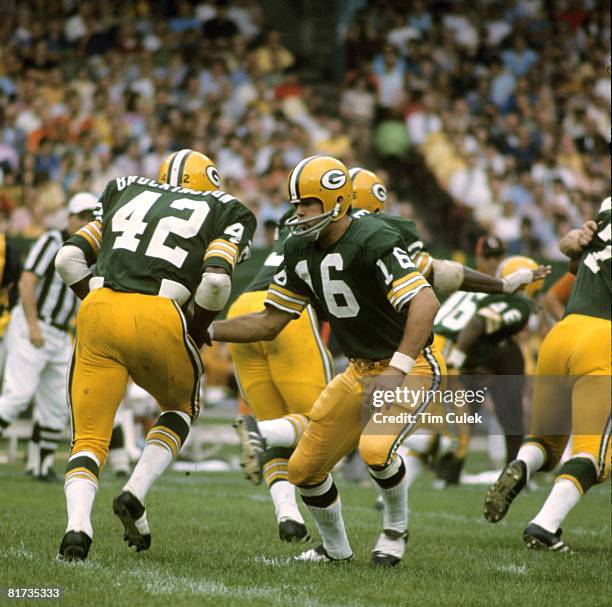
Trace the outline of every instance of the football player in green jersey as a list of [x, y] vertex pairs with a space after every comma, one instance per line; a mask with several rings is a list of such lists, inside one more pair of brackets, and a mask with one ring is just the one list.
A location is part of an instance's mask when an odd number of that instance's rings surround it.
[[485, 519], [495, 523], [503, 518], [513, 500], [523, 488], [533, 473], [539, 470], [550, 471], [557, 465], [571, 433], [572, 439], [572, 455], [561, 467], [549, 496], [540, 511], [524, 530], [523, 537], [527, 547], [567, 553], [570, 549], [561, 538], [561, 523], [592, 485], [604, 481], [610, 471], [610, 423], [611, 331], [612, 273], [611, 198], [602, 202], [596, 222], [588, 221], [582, 228], [571, 231], [560, 240], [560, 250], [573, 260], [569, 267], [576, 271], [576, 279], [563, 318], [545, 337], [539, 352], [534, 387], [530, 433], [525, 439], [516, 459], [508, 465], [486, 495], [484, 509]]
[[[395, 566], [404, 555], [408, 534], [404, 463], [397, 453], [398, 444], [417, 426], [414, 418], [429, 405], [429, 389], [437, 389], [444, 371], [444, 362], [429, 346], [432, 323], [439, 305], [429, 284], [412, 263], [400, 233], [370, 217], [352, 219], [347, 212], [354, 196], [347, 168], [339, 161], [326, 155], [305, 158], [290, 173], [288, 184], [290, 200], [296, 207], [296, 217], [288, 222], [293, 235], [285, 241], [284, 260], [268, 290], [264, 311], [213, 323], [212, 334], [214, 339], [231, 342], [252, 342], [272, 339], [313, 300], [321, 306], [342, 349], [351, 362], [347, 370], [333, 379], [319, 396], [310, 413], [310, 422], [289, 461], [288, 480], [297, 486], [303, 501], [315, 520], [323, 541], [322, 545], [300, 555], [301, 560], [328, 561], [351, 559], [352, 552], [344, 527], [338, 492], [330, 473], [335, 464], [345, 455], [357, 447], [383, 494], [384, 508], [383, 530], [373, 550], [372, 561], [375, 565]], [[403, 417], [404, 407], [397, 401], [390, 408], [399, 420], [377, 426], [374, 415], [362, 418], [364, 407], [372, 404], [372, 394], [408, 385], [423, 389], [412, 410], [413, 416]], [[371, 382], [366, 392], [361, 382], [366, 379]]]
[[[100, 198], [97, 218], [68, 239], [56, 257], [56, 266], [66, 284], [84, 299], [77, 317], [77, 336], [69, 373], [68, 397], [72, 416], [73, 441], [65, 477], [68, 525], [58, 553], [63, 560], [82, 560], [87, 557], [93, 534], [90, 516], [97, 489], [99, 472], [106, 460], [115, 414], [126, 388], [128, 375], [159, 402], [162, 413], [146, 438], [146, 444], [141, 457], [121, 493], [113, 500], [113, 510], [124, 526], [124, 539], [139, 550], [149, 549], [151, 538], [144, 503], [148, 490], [175, 458], [198, 414], [202, 365], [197, 346], [215, 315], [223, 308], [230, 294], [232, 269], [248, 255], [256, 222], [252, 213], [233, 197], [219, 190], [219, 176], [212, 162], [204, 155], [188, 149], [173, 153], [162, 165], [158, 181], [134, 175], [111, 180]], [[193, 299], [195, 310], [192, 322], [188, 324], [182, 309]]]
[[[349, 171], [354, 189], [353, 217], [362, 217], [369, 213], [391, 225], [401, 233], [406, 243], [406, 248], [417, 268], [441, 294], [446, 295], [461, 290], [461, 301], [475, 301], [489, 294], [496, 294], [501, 300], [521, 291], [526, 286], [536, 284], [550, 272], [550, 267], [536, 265], [518, 267], [497, 277], [496, 270], [506, 250], [500, 240], [493, 236], [484, 236], [479, 239], [476, 249], [477, 271], [450, 260], [435, 259], [424, 244], [413, 221], [384, 212], [387, 193], [384, 183], [374, 172], [361, 168], [353, 168]], [[429, 456], [438, 443], [435, 432], [424, 428], [409, 437], [401, 449], [405, 460], [410, 459], [410, 467], [416, 471], [422, 467], [422, 459]], [[504, 369], [498, 371], [507, 374], [518, 375], [523, 373], [523, 360], [519, 347], [513, 342], [506, 342], [503, 351], [498, 352], [497, 360], [504, 363]], [[469, 434], [462, 432], [460, 436], [460, 459], [455, 458], [455, 454], [445, 453], [443, 463], [449, 465], [449, 473], [458, 479], [463, 457], [469, 442]], [[512, 458], [516, 455], [522, 436], [507, 433], [508, 451]], [[500, 398], [500, 409], [507, 410], [504, 404], [511, 399]], [[437, 347], [444, 355], [449, 354], [441, 347]], [[457, 301], [456, 297], [451, 296], [451, 304]], [[513, 388], [522, 389], [517, 385], [513, 384]], [[508, 416], [501, 416], [505, 421]]]

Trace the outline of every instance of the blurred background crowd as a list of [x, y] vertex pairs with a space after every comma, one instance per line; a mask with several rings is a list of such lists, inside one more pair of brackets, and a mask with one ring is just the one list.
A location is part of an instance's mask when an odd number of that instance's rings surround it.
[[376, 169], [392, 191], [391, 211], [415, 218], [434, 249], [469, 250], [483, 232], [498, 235], [511, 252], [558, 260], [558, 237], [594, 214], [595, 205], [610, 193], [610, 6], [601, 0], [395, 0], [299, 1], [305, 19], [318, 10], [318, 18], [332, 20], [337, 46], [328, 69], [312, 70], [312, 58], [280, 23], [283, 3], [251, 0], [191, 1], [99, 0], [26, 0], [2, 5], [0, 20], [0, 230], [29, 239], [63, 223], [65, 201], [76, 191], [100, 193], [109, 179], [129, 173], [155, 177], [162, 159], [173, 150], [191, 146], [215, 159], [227, 190], [247, 204], [258, 216], [257, 246], [271, 243], [274, 224], [286, 210], [285, 180], [288, 170], [305, 156], [320, 152], [340, 157], [347, 165]]

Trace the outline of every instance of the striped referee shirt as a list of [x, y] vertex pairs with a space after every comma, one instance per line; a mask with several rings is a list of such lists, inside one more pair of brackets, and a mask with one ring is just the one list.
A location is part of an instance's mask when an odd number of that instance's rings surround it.
[[38, 279], [36, 294], [38, 318], [44, 322], [62, 330], [67, 330], [72, 317], [76, 314], [79, 301], [73, 292], [64, 282], [55, 269], [55, 258], [69, 234], [56, 229], [52, 229], [44, 233], [31, 248], [24, 266], [24, 270], [34, 273]]

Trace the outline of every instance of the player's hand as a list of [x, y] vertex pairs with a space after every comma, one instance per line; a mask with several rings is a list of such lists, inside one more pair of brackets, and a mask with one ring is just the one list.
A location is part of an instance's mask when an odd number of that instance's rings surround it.
[[582, 227], [578, 231], [577, 240], [578, 244], [581, 248], [585, 248], [590, 244], [597, 232], [597, 225], [595, 221], [591, 220], [585, 222]]
[[364, 404], [373, 410], [373, 396], [376, 391], [383, 391], [394, 390], [398, 387], [401, 387], [405, 380], [406, 374], [399, 370], [393, 367], [387, 367], [383, 372], [378, 375], [366, 380], [364, 394]]
[[29, 326], [29, 337], [30, 341], [34, 347], [38, 348], [42, 348], [45, 343], [44, 337], [40, 328], [38, 321]]
[[550, 265], [540, 265], [534, 270], [530, 270], [527, 268], [522, 268], [513, 272], [503, 279], [503, 293], [508, 294], [514, 293], [522, 287], [535, 281], [543, 279], [551, 273], [552, 269]]

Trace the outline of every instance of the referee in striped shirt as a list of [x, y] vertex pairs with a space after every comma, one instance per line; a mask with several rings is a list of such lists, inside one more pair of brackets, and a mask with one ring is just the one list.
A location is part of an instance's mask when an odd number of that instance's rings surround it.
[[66, 230], [51, 229], [44, 233], [32, 247], [27, 257], [19, 284], [20, 300], [12, 315], [5, 336], [7, 353], [5, 370], [0, 397], [0, 433], [22, 413], [34, 398], [36, 403], [32, 436], [28, 444], [28, 473], [41, 480], [54, 480], [55, 474], [52, 468], [54, 454], [68, 417], [68, 407], [66, 399], [66, 377], [72, 346], [69, 328], [80, 304], [74, 293], [64, 283], [55, 269], [55, 256], [67, 239], [91, 220], [98, 201], [95, 195], [84, 192], [72, 197], [68, 205], [68, 225]]

